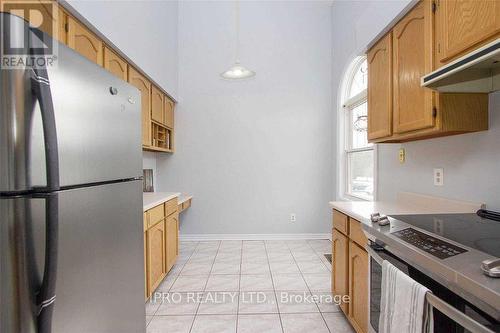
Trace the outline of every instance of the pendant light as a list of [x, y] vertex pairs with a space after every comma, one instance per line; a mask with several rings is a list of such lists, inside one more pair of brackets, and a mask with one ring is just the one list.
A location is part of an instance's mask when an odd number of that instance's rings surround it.
[[239, 49], [240, 43], [239, 39], [240, 27], [240, 7], [239, 0], [235, 0], [235, 8], [236, 16], [235, 14], [236, 32], [236, 40], [235, 51], [236, 59], [234, 64], [227, 70], [220, 74], [221, 78], [232, 80], [236, 80], [249, 78], [255, 76], [255, 72], [248, 69], [240, 64], [239, 57]]

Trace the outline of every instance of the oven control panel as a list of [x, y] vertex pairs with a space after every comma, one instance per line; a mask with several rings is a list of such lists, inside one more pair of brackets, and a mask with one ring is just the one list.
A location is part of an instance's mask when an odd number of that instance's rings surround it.
[[440, 259], [445, 259], [462, 253], [467, 252], [467, 250], [431, 236], [425, 233], [419, 231], [412, 228], [407, 228], [405, 229], [391, 233], [391, 234], [404, 241]]

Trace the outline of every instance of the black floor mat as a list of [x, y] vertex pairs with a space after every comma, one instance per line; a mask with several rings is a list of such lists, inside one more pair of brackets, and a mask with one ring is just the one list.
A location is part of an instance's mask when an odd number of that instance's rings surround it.
[[324, 254], [325, 258], [330, 262], [331, 265], [332, 262], [332, 254]]

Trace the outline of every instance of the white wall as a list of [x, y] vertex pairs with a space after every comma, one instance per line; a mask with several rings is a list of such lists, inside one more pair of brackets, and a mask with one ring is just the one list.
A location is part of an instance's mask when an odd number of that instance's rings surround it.
[[[234, 24], [234, 2], [180, 2], [179, 7], [179, 104], [176, 114], [176, 152], [173, 156], [161, 155], [157, 157], [159, 190], [178, 190], [195, 195], [193, 206], [182, 215], [181, 230], [182, 234], [307, 233], [330, 232], [330, 214], [328, 203], [333, 195], [333, 159], [331, 65], [331, 11], [327, 2], [272, 2], [242, 1], [241, 6], [241, 62], [257, 72], [255, 79], [242, 82], [228, 82], [220, 79], [219, 74], [233, 62]], [[289, 222], [289, 213], [296, 213], [298, 221], [293, 224]]]
[[[91, 1], [87, 0], [67, 0], [74, 9], [94, 26], [137, 65], [173, 97], [177, 99], [178, 89], [178, 1], [154, 1], [150, 0], [140, 1], [108, 0]], [[154, 153], [143, 152], [143, 168], [153, 168], [156, 184], [156, 159]]]
[[[500, 179], [499, 175], [500, 165], [500, 93], [490, 96], [490, 131], [426, 140], [403, 144], [387, 144], [379, 145], [378, 166], [378, 200], [394, 200], [399, 191], [410, 191], [456, 199], [486, 203], [492, 209], [500, 210]], [[334, 91], [338, 93], [344, 72], [351, 60], [363, 51], [368, 43], [410, 3], [410, 0], [400, 1], [335, 1], [333, 7], [333, 48], [334, 52], [333, 79]], [[433, 186], [432, 174], [435, 167], [444, 167], [444, 187]], [[406, 149], [406, 164], [400, 164], [398, 160], [398, 151], [401, 146]], [[336, 94], [334, 105], [338, 104]]]

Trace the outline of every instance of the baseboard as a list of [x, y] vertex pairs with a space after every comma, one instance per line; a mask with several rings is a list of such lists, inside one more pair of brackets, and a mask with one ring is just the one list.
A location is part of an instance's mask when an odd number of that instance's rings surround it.
[[180, 235], [179, 237], [181, 241], [200, 241], [223, 240], [300, 240], [323, 239], [327, 239], [331, 240], [331, 233], [301, 233], [299, 234], [188, 234]]

